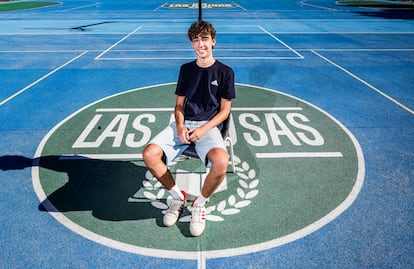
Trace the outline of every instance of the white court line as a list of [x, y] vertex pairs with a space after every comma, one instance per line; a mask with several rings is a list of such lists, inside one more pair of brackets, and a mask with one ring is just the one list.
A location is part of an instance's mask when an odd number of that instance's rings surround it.
[[[110, 51], [112, 52], [167, 52], [192, 52], [195, 50], [191, 49], [185, 49], [174, 48], [170, 49], [132, 49], [128, 50], [124, 49], [114, 49]], [[289, 50], [286, 48], [280, 48], [276, 49], [268, 48], [252, 48], [242, 49], [222, 48], [215, 48], [215, 50], [220, 51], [230, 51], [235, 52], [233, 51], [240, 52], [255, 52], [259, 51], [261, 52], [276, 51], [283, 52]], [[309, 52], [310, 49], [305, 50]], [[91, 51], [93, 50], [88, 50]]]
[[405, 110], [411, 113], [412, 114], [414, 114], [414, 110], [411, 109], [390, 96], [386, 94], [372, 85], [360, 78], [343, 67], [339, 65], [327, 58], [323, 56], [314, 50], [310, 51], [315, 54], [324, 60], [338, 68], [359, 81], [370, 88], [386, 98], [387, 99], [396, 104]]
[[[163, 112], [174, 111], [174, 108], [99, 108], [94, 111], [98, 113], [107, 112]], [[304, 110], [300, 107], [233, 107], [232, 106], [231, 111], [299, 111]]]
[[301, 1], [298, 3], [305, 6], [307, 6], [319, 8], [325, 10], [341, 12], [348, 12], [347, 10], [331, 8], [318, 5], [313, 4], [305, 3], [305, 0]]
[[280, 152], [278, 153], [256, 153], [256, 157], [259, 158], [328, 158], [339, 157], [343, 157], [343, 154], [340, 152]]
[[1, 102], [0, 101], [0, 106], [6, 103], [15, 97], [19, 95], [27, 90], [36, 84], [50, 76], [61, 69], [78, 59], [87, 53], [89, 51], [85, 51], [83, 52], [74, 58], [73, 58], [67, 62], [55, 69], [48, 73], [32, 83], [27, 86], [14, 94], [7, 98]]
[[[277, 159], [286, 158], [342, 158], [343, 154], [340, 152], [279, 152], [277, 153], [257, 153], [255, 154], [257, 158]], [[59, 160], [79, 160], [88, 159], [111, 160], [142, 160], [143, 158], [142, 154], [107, 154], [101, 153], [103, 154], [62, 154], [59, 158]]]
[[414, 51], [414, 48], [407, 48], [403, 49], [399, 48], [393, 48], [375, 49], [371, 49], [359, 48], [361, 49], [355, 48], [331, 48], [333, 49], [325, 48], [314, 48], [312, 49], [304, 49], [302, 50], [309, 51], [313, 51], [311, 50], [318, 51], [325, 51], [344, 52], [349, 52], [347, 51], [353, 52], [357, 51], [368, 52], [407, 52]]
[[308, 35], [306, 34], [312, 35], [316, 34], [321, 35], [335, 35], [339, 34], [346, 35], [362, 35], [360, 34], [369, 35], [392, 35], [407, 34], [409, 35], [414, 34], [414, 32], [408, 32], [410, 31], [402, 32], [391, 32], [364, 31], [360, 31], [356, 32], [352, 31], [334, 31], [328, 32], [310, 31], [302, 32], [298, 31], [294, 32], [290, 31], [274, 31], [275, 34], [287, 34], [298, 35], [296, 34], [304, 35]]
[[260, 29], [269, 35], [274, 39], [276, 40], [286, 47], [298, 56], [299, 58], [304, 59], [304, 58], [305, 57], [300, 54], [295, 50], [285, 43], [268, 31], [261, 26], [258, 26]]
[[174, 111], [174, 108], [100, 108], [95, 110], [95, 112], [99, 113], [106, 112], [157, 112]]
[[[296, 51], [300, 51], [311, 52], [312, 50], [317, 51], [325, 51], [346, 52], [350, 51], [352, 52], [356, 51], [369, 52], [409, 52], [414, 51], [414, 48], [318, 48], [312, 47], [314, 48], [306, 48], [296, 49]], [[66, 52], [73, 53], [78, 52], [82, 52], [85, 50], [73, 50], [70, 49], [66, 50], [0, 50], [0, 53], [62, 53]], [[226, 51], [226, 50], [233, 51], [253, 52], [260, 51], [284, 51], [288, 49], [238, 49], [222, 48], [217, 50]], [[150, 52], [161, 51], [161, 50], [157, 49], [134, 49], [130, 50], [120, 49], [115, 49], [111, 52]], [[193, 52], [193, 49], [171, 49], [167, 51], [178, 51], [176, 52], [184, 51]], [[88, 52], [99, 52], [103, 50], [95, 49], [97, 50], [88, 50]], [[107, 58], [100, 58], [103, 59], [109, 59]], [[298, 57], [293, 57], [296, 59]], [[123, 57], [119, 59], [124, 59]]]
[[142, 28], [144, 26], [139, 26], [139, 27], [135, 29], [135, 30], [131, 32], [114, 44], [100, 54], [95, 58], [95, 60], [99, 59], [101, 56], [105, 54], [110, 50], [125, 40], [130, 36]]
[[233, 1], [232, 3], [236, 5], [238, 6], [236, 7], [238, 7], [244, 11], [248, 11], [249, 10], [245, 8], [236, 2]]
[[[8, 36], [31, 35], [118, 35], [125, 34], [125, 31], [119, 31], [103, 32], [105, 31], [97, 32], [88, 32], [72, 31], [68, 32], [67, 29], [62, 29], [60, 30], [55, 30], [55, 32], [43, 32], [39, 31], [33, 32], [0, 32], [0, 36]], [[347, 34], [352, 35], [370, 34], [374, 35], [395, 35], [399, 34], [410, 35], [414, 34], [414, 32], [377, 32], [373, 31], [369, 32], [365, 31], [355, 32], [344, 31], [322, 32], [313, 32], [309, 31], [305, 32], [299, 31], [294, 32], [290, 31], [274, 31], [273, 33], [277, 34], [308, 35], [318, 34], [321, 35], [334, 35], [338, 34], [347, 35]], [[155, 35], [164, 34], [186, 34], [182, 32], [177, 31], [175, 32], [141, 32], [141, 34]], [[221, 31], [219, 35], [226, 34], [264, 34], [259, 32], [243, 32], [225, 31]], [[161, 28], [158, 26], [150, 26], [156, 28], [156, 27]]]
[[157, 11], [163, 7], [165, 5], [169, 3], [167, 2], [166, 2], [162, 4], [158, 7], [154, 9], [153, 10], [153, 11]]
[[[113, 61], [118, 61], [137, 60], [192, 60], [195, 58], [193, 57], [132, 57], [124, 58], [116, 57], [112, 57], [110, 58], [102, 58], [96, 59], [94, 60]], [[239, 57], [230, 56], [228, 57], [216, 57], [217, 59], [228, 60], [301, 60], [303, 59], [295, 56], [293, 57], [270, 57], [272, 56], [266, 57], [251, 57], [247, 56]]]
[[59, 12], [63, 12], [77, 10], [89, 7], [96, 6], [100, 5], [101, 3], [102, 2], [97, 2], [92, 4], [86, 5], [85, 5], [77, 7], [66, 9], [54, 11], [52, 11], [57, 13]]
[[[197, 269], [205, 269], [207, 268], [206, 261], [205, 252], [201, 250], [201, 246], [199, 248], [200, 250], [198, 251], [197, 260]], [[198, 242], [199, 246], [201, 245], [201, 241]]]
[[143, 159], [143, 158], [142, 154], [62, 154], [59, 158], [59, 160], [77, 160], [90, 159], [111, 160], [125, 160], [132, 159], [134, 160], [139, 159]]
[[[303, 60], [305, 57], [297, 56], [217, 56], [217, 53], [215, 57], [219, 59], [234, 60]], [[146, 56], [144, 57], [105, 57], [95, 58], [95, 60], [111, 61], [142, 60], [190, 60], [194, 59], [194, 56], [163, 57], [154, 57]], [[279, 49], [238, 49], [220, 48], [216, 48], [216, 53], [230, 51], [231, 52], [283, 52], [287, 51], [292, 52], [291, 48]], [[170, 54], [174, 54], [173, 52], [193, 52], [193, 49], [170, 49], [166, 50], [152, 49], [139, 49], [135, 50], [111, 50], [112, 53], [119, 52], [128, 52], [132, 53], [136, 52], [140, 53], [145, 52], [171, 52]], [[294, 50], [293, 52], [298, 55]]]
[[235, 107], [230, 109], [233, 111], [299, 111], [303, 110], [302, 107]]
[[[0, 53], [73, 53], [77, 52], [78, 53], [86, 51], [84, 50], [0, 50]], [[94, 50], [89, 50], [87, 51], [91, 52]]]

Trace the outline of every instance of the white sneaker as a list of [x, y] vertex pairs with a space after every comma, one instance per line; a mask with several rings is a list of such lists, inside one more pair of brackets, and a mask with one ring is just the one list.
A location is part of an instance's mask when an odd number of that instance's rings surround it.
[[199, 206], [194, 206], [194, 205], [195, 200], [192, 205], [190, 210], [192, 215], [191, 217], [190, 226], [190, 231], [191, 235], [197, 237], [202, 235], [204, 231], [206, 226], [205, 211], [205, 205]]
[[184, 200], [171, 199], [169, 206], [163, 218], [163, 224], [168, 227], [174, 225], [177, 221], [180, 215], [183, 211], [186, 203], [187, 196], [185, 192], [181, 191], [184, 196]]

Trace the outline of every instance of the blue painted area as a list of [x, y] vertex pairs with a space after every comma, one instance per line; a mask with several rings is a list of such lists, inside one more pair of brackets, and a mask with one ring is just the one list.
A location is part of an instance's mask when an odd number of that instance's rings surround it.
[[[219, 32], [217, 50], [218, 57], [234, 57], [222, 60], [234, 68], [237, 82], [270, 88], [296, 96], [321, 108], [343, 123], [357, 138], [363, 150], [366, 164], [366, 175], [363, 188], [353, 205], [339, 217], [321, 229], [297, 241], [272, 249], [240, 256], [206, 260], [206, 268], [414, 268], [413, 231], [414, 224], [413, 155], [414, 115], [374, 91], [369, 87], [312, 52], [317, 52], [361, 79], [414, 110], [412, 70], [414, 66], [414, 19], [391, 20], [389, 12], [337, 6], [331, 1], [320, 0], [296, 2], [288, 1], [237, 1], [241, 8], [222, 10], [206, 10], [205, 17], [215, 23]], [[175, 81], [178, 74], [178, 68], [186, 59], [170, 59], [177, 55], [174, 50], [187, 49], [183, 57], [191, 57], [191, 47], [186, 39], [185, 32], [190, 22], [196, 18], [196, 10], [168, 10], [160, 8], [162, 2], [148, 1], [137, 6], [136, 1], [106, 1], [65, 1], [62, 5], [43, 9], [4, 13], [0, 21], [0, 102], [72, 59], [84, 51], [89, 51], [77, 60], [35, 84], [13, 99], [0, 106], [0, 155], [1, 177], [0, 202], [1, 219], [0, 240], [4, 242], [0, 256], [0, 267], [11, 268], [26, 267], [30, 268], [73, 267], [98, 268], [197, 268], [197, 261], [155, 258], [123, 252], [90, 241], [70, 231], [48, 214], [38, 210], [39, 202], [32, 188], [30, 165], [37, 146], [48, 131], [66, 117], [90, 103], [114, 94], [136, 88]], [[276, 57], [302, 55], [304, 59], [248, 59], [252, 55], [263, 57], [267, 55], [262, 49], [278, 51]], [[164, 50], [162, 56], [166, 60], [132, 59], [137, 55], [144, 57], [156, 54], [156, 50]], [[136, 33], [118, 44], [116, 43], [141, 26]], [[153, 50], [149, 55], [142, 50]], [[106, 50], [100, 59], [94, 59]]]

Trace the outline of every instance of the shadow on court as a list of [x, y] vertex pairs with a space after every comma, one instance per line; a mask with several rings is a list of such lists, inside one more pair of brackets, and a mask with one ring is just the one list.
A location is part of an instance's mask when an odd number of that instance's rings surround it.
[[[81, 211], [91, 211], [93, 216], [99, 219], [113, 221], [149, 219], [156, 219], [157, 224], [161, 225], [161, 220], [162, 214], [160, 210], [153, 207], [148, 199], [139, 199], [142, 201], [132, 203], [127, 201], [137, 192], [137, 186], [142, 186], [142, 182], [145, 177], [146, 168], [135, 164], [129, 161], [108, 161], [92, 159], [62, 159], [61, 156], [44, 156], [34, 159], [21, 156], [2, 156], [0, 159], [0, 169], [5, 171], [8, 170], [19, 170], [34, 166], [37, 166], [58, 172], [67, 174], [68, 181], [60, 187], [58, 187], [47, 196], [47, 200], [41, 202], [39, 206], [39, 211], [58, 212]], [[47, 180], [53, 180], [52, 177]]]
[[359, 12], [355, 12], [355, 13], [366, 16], [378, 18], [391, 19], [412, 20], [414, 19], [414, 4], [411, 10], [383, 10], [375, 11]]

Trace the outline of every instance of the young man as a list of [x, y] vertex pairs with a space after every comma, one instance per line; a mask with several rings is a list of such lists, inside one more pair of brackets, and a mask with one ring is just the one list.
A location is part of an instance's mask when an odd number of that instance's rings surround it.
[[213, 193], [222, 182], [226, 174], [228, 163], [228, 156], [224, 142], [218, 127], [229, 115], [231, 107], [231, 102], [235, 97], [234, 74], [232, 69], [213, 58], [213, 48], [216, 43], [216, 32], [213, 26], [205, 21], [199, 21], [192, 24], [188, 31], [188, 35], [198, 59], [181, 66], [176, 89], [175, 121], [153, 138], [143, 151], [144, 162], [149, 170], [162, 184], [169, 192], [173, 198], [163, 219], [164, 226], [171, 226], [175, 224], [184, 209], [187, 200], [186, 193], [178, 188], [166, 164], [181, 154], [191, 143], [195, 144], [196, 151], [202, 161], [206, 160], [212, 165], [202, 187], [200, 196], [194, 200], [190, 209], [192, 216], [190, 224], [190, 233], [194, 236], [199, 236], [205, 231], [205, 204]]

